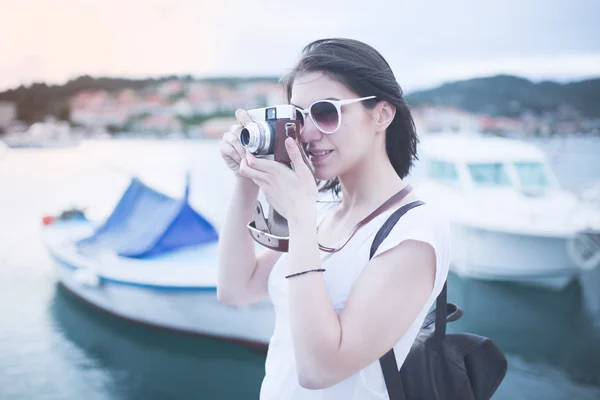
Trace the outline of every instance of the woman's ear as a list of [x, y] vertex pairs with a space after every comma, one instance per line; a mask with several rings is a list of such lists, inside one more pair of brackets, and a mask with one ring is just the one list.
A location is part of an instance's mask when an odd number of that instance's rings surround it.
[[375, 123], [378, 131], [385, 132], [394, 119], [396, 111], [396, 107], [386, 101], [382, 101], [376, 106], [375, 111]]

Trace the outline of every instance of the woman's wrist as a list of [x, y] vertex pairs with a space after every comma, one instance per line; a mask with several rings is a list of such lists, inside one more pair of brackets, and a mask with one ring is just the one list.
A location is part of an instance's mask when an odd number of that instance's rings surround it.
[[316, 234], [317, 216], [316, 205], [313, 210], [313, 207], [304, 209], [296, 210], [293, 214], [288, 217], [288, 226], [290, 233], [290, 235], [295, 234], [301, 235], [310, 234]]
[[249, 195], [249, 197], [258, 197], [259, 188], [256, 184], [252, 179], [241, 176], [237, 174], [235, 176], [235, 185], [237, 189], [241, 191], [245, 194]]
[[288, 267], [288, 275], [305, 272], [306, 270], [321, 269], [318, 247], [317, 222], [317, 215], [316, 211], [304, 210], [302, 214], [298, 213], [292, 219], [288, 221], [290, 243], [289, 244], [289, 251], [293, 256]]

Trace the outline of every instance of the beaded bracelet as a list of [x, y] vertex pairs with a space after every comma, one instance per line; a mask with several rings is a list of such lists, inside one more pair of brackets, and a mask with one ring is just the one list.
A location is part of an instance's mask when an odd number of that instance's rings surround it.
[[286, 280], [287, 279], [291, 277], [302, 275], [311, 272], [325, 272], [325, 269], [311, 269], [313, 270], [309, 270], [285, 276]]

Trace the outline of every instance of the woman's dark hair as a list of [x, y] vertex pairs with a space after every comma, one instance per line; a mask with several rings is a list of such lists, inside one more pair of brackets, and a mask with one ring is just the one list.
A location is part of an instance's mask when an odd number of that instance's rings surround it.
[[[309, 44], [303, 49], [300, 59], [290, 73], [282, 79], [288, 102], [291, 100], [293, 83], [296, 76], [303, 73], [314, 72], [324, 72], [331, 78], [341, 83], [361, 97], [375, 95], [376, 99], [366, 101], [362, 103], [369, 108], [374, 108], [379, 101], [387, 101], [397, 109], [394, 119], [387, 129], [386, 134], [386, 151], [390, 161], [398, 175], [403, 178], [408, 175], [415, 159], [417, 159], [417, 145], [418, 141], [415, 125], [408, 106], [403, 97], [403, 93], [389, 65], [380, 53], [372, 47], [362, 42], [350, 39], [331, 38], [318, 40]], [[321, 183], [319, 191], [323, 192], [329, 190], [338, 195], [341, 189], [338, 177]]]

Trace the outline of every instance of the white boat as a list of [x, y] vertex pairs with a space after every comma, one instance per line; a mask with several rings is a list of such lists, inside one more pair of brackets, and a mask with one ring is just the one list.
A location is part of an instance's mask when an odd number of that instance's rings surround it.
[[52, 117], [46, 117], [43, 121], [34, 123], [24, 132], [15, 132], [4, 135], [3, 140], [8, 147], [15, 148], [56, 148], [73, 147], [79, 145], [79, 139], [75, 137], [75, 133], [71, 128], [68, 122], [64, 121], [58, 121]]
[[513, 281], [537, 285], [559, 290], [565, 287], [576, 275], [577, 267], [568, 255], [567, 242], [576, 232], [573, 216], [579, 206], [575, 195], [561, 188], [542, 151], [534, 146], [518, 140], [464, 133], [429, 135], [420, 140], [419, 179], [415, 185], [422, 198], [439, 209], [450, 220], [452, 233], [452, 267], [458, 274], [486, 280]]
[[217, 337], [261, 347], [267, 346], [274, 327], [274, 313], [269, 299], [242, 307], [227, 306], [216, 299], [217, 233], [211, 224], [188, 204], [189, 187], [182, 199], [171, 198], [146, 186], [138, 179], [134, 178], [109, 217], [101, 225], [95, 225], [81, 214], [73, 212], [55, 220], [46, 219], [43, 235], [48, 250], [55, 261], [59, 282], [79, 298], [114, 315], [141, 323], [191, 333]]

